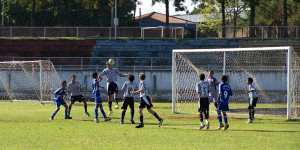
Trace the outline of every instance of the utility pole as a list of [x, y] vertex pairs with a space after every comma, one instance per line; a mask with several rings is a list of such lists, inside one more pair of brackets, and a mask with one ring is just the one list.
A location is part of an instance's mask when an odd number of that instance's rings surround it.
[[117, 27], [118, 23], [117, 12], [117, 0], [115, 0], [115, 16], [114, 20], [115, 32], [115, 41], [117, 38]]
[[141, 28], [141, 8], [139, 8], [139, 25]]

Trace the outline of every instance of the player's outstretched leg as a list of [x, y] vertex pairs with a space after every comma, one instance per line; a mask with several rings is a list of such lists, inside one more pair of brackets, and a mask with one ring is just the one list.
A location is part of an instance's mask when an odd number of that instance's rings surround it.
[[95, 111], [94, 109], [95, 115], [95, 117], [94, 122], [99, 123], [98, 116], [98, 105], [96, 103], [95, 107]]
[[49, 120], [53, 120], [55, 116], [60, 109], [60, 107], [57, 107], [57, 108], [53, 113]]
[[68, 115], [68, 106], [66, 105], [64, 105], [65, 109], [65, 119], [71, 119], [73, 118]]
[[68, 116], [70, 116], [70, 111], [71, 113], [72, 106], [74, 103], [75, 102], [71, 101], [69, 106], [68, 109]]
[[[206, 124], [206, 129], [209, 129], [209, 120], [208, 122], [209, 116], [209, 108], [208, 108], [205, 114]], [[208, 105], [208, 107], [209, 107], [209, 106]]]
[[199, 128], [198, 129], [198, 130], [202, 130], [205, 126], [203, 122], [203, 115], [202, 111], [200, 111], [199, 116], [201, 124]]
[[104, 120], [105, 121], [110, 121], [112, 119], [108, 117], [107, 117], [103, 108], [102, 104], [99, 104], [100, 110], [101, 114], [102, 113]]
[[224, 119], [225, 125], [224, 130], [227, 130], [229, 127], [228, 120], [226, 112], [223, 112]]
[[118, 94], [117, 92], [114, 93], [115, 105], [115, 109], [119, 109], [118, 102], [119, 101]]
[[218, 130], [224, 127], [224, 126], [222, 122], [222, 115], [220, 111], [218, 111], [218, 116], [219, 122], [220, 124], [218, 128], [217, 127]]
[[252, 110], [252, 121], [256, 120], [255, 119], [255, 115], [254, 117], [255, 111], [254, 107]]
[[112, 94], [109, 94], [108, 99], [109, 110], [108, 115], [109, 116], [113, 113], [112, 108]]
[[87, 111], [87, 102], [85, 100], [83, 101], [84, 105], [85, 114], [89, 117], [90, 115]]
[[163, 121], [163, 119], [159, 117], [157, 113], [150, 108], [148, 108], [148, 112], [152, 114], [154, 114], [152, 115], [156, 117], [155, 118], [159, 121], [158, 126], [159, 127], [162, 125]]
[[126, 109], [123, 109], [121, 116], [121, 120], [120, 124], [124, 124], [124, 119], [126, 111]]
[[140, 124], [135, 127], [137, 128], [143, 128], [144, 127], [143, 118], [143, 112], [142, 114], [143, 108], [139, 108], [139, 110], [138, 110], [140, 117], [139, 115], [140, 123]]
[[134, 102], [130, 105], [131, 113], [131, 119], [130, 120], [132, 124], [135, 124], [134, 119]]

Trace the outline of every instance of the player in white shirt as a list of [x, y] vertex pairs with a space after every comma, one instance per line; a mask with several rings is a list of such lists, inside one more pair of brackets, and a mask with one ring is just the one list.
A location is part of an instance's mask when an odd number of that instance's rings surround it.
[[127, 77], [131, 75], [132, 74], [124, 74], [120, 73], [118, 69], [114, 68], [112, 68], [112, 64], [111, 66], [107, 61], [106, 64], [107, 68], [106, 68], [98, 75], [103, 78], [104, 74], [107, 78], [107, 89], [108, 97], [109, 111], [108, 115], [111, 115], [113, 113], [112, 108], [112, 95], [114, 95], [114, 98], [116, 102], [115, 109], [118, 109], [118, 86], [116, 80], [117, 82], [117, 76], [123, 77]]
[[[217, 79], [213, 77], [214, 75], [214, 71], [210, 71], [209, 74], [209, 75], [208, 79], [205, 80], [209, 83], [210, 87], [209, 98], [209, 103], [214, 103], [215, 107], [217, 107], [217, 103], [216, 103], [218, 96], [218, 85], [220, 84]], [[209, 114], [209, 109], [206, 111], [208, 111], [207, 114]]]
[[249, 114], [249, 118], [247, 122], [245, 123], [251, 123], [253, 122], [255, 118], [254, 117], [255, 110], [254, 109], [256, 106], [258, 98], [258, 94], [257, 90], [253, 84], [253, 79], [251, 78], [247, 78], [248, 91], [247, 89], [246, 93], [248, 93], [249, 99], [249, 104], [248, 108]]
[[208, 109], [209, 109], [209, 99], [210, 86], [208, 82], [203, 80], [205, 79], [205, 74], [200, 74], [199, 79], [200, 77], [200, 82], [197, 83], [196, 87], [196, 91], [198, 94], [199, 98], [198, 105], [199, 105], [198, 110], [201, 123], [199, 130], [203, 129], [205, 126], [203, 122], [203, 113], [205, 114], [206, 124], [206, 129], [209, 129], [209, 123], [208, 119], [209, 115], [208, 113], [209, 113]]
[[75, 103], [76, 99], [79, 103], [83, 102], [84, 106], [85, 112], [86, 115], [90, 116], [90, 115], [87, 111], [87, 103], [85, 99], [82, 94], [81, 95], [82, 90], [80, 82], [76, 81], [76, 75], [72, 75], [71, 78], [71, 82], [68, 83], [67, 88], [68, 90], [67, 91], [71, 96], [71, 100], [68, 111], [69, 116], [71, 111], [72, 105]]

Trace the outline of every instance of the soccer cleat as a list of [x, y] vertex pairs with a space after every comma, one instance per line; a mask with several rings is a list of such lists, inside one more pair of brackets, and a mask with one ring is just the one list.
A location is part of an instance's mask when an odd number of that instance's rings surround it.
[[216, 129], [219, 130], [225, 126], [222, 124]]
[[116, 103], [115, 108], [115, 109], [119, 109], [119, 107]]
[[49, 120], [53, 120], [53, 118], [51, 116]]
[[90, 114], [87, 112], [84, 113], [89, 117], [90, 117]]
[[161, 119], [158, 124], [158, 128], [159, 127], [162, 125], [163, 121], [163, 119]]
[[121, 120], [120, 124], [124, 124], [123, 120], [122, 122]]
[[229, 128], [229, 124], [227, 124], [226, 126], [225, 124], [224, 130], [227, 130]]
[[140, 124], [135, 127], [137, 128], [143, 128], [144, 126], [144, 124], [140, 123]]
[[205, 126], [204, 124], [202, 125], [198, 128], [198, 130], [202, 130]]
[[108, 116], [112, 115], [113, 111], [111, 109], [110, 111], [109, 109]]
[[135, 124], [134, 120], [132, 119], [130, 119], [131, 123], [134, 124]]
[[254, 116], [252, 119], [252, 123], [255, 119], [255, 118]]
[[72, 117], [68, 117], [70, 116], [66, 117], [64, 118], [66, 119], [72, 119]]
[[103, 121], [110, 121], [112, 119], [108, 117], [103, 119], [105, 120]]
[[247, 119], [249, 120], [245, 123], [249, 124], [247, 123], [252, 123], [254, 121], [250, 119]]
[[94, 119], [95, 124], [96, 123], [99, 123], [99, 120], [98, 119]]
[[209, 121], [206, 125], [206, 129], [209, 129]]

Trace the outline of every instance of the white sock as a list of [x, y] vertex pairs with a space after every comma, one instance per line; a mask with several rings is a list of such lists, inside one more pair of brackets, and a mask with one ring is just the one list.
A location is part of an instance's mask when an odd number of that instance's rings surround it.
[[206, 124], [210, 123], [208, 122], [210, 121], [206, 120]]
[[201, 126], [205, 125], [203, 124], [205, 123], [201, 122]]

